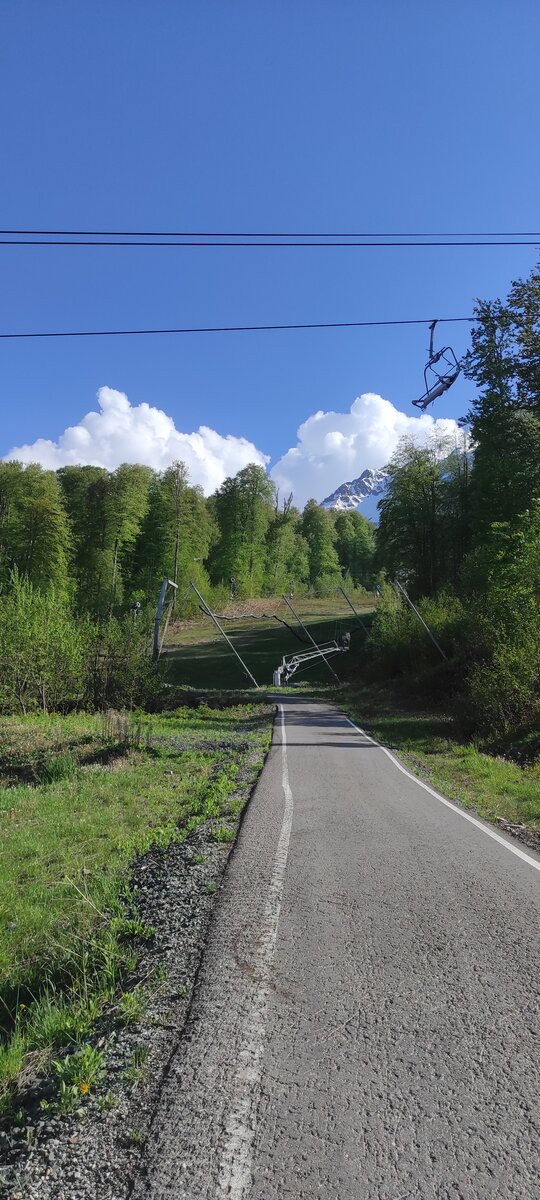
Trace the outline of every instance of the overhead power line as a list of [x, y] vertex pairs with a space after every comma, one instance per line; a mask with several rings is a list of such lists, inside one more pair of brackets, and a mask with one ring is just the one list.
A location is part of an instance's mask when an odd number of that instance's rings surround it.
[[287, 238], [310, 239], [316, 238], [361, 239], [381, 238], [388, 239], [394, 238], [403, 239], [419, 238], [426, 239], [444, 239], [465, 238], [470, 239], [501, 238], [540, 238], [540, 231], [525, 232], [443, 233], [423, 233], [343, 232], [259, 232], [185, 231], [83, 230], [5, 229], [0, 231], [0, 236], [11, 237], [31, 236], [37, 237], [140, 238], [226, 238], [239, 239], [265, 238], [272, 239]]
[[249, 241], [239, 240], [233, 241], [165, 240], [113, 240], [70, 238], [49, 239], [45, 238], [0, 238], [0, 246], [94, 247], [135, 248], [266, 248], [298, 248], [307, 249], [322, 248], [326, 249], [343, 248], [397, 248], [401, 249], [420, 248], [449, 248], [482, 247], [537, 246], [539, 241], [523, 240], [466, 240], [396, 241], [392, 240], [378, 241], [268, 241]]
[[[276, 331], [361, 328], [418, 325], [431, 325], [431, 319], [399, 319], [390, 320], [347, 322], [330, 322], [227, 326], [166, 328], [156, 329], [84, 330], [74, 331], [40, 331], [0, 333], [0, 339], [63, 338], [88, 337], [111, 337], [161, 335], [226, 333], [251, 332], [271, 332]], [[475, 318], [470, 317], [439, 318], [437, 323], [455, 323], [472, 322]]]

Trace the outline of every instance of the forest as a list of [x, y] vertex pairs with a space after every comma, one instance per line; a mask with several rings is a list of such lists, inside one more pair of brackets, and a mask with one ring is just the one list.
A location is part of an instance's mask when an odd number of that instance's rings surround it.
[[[148, 628], [164, 576], [177, 583], [176, 614], [186, 617], [198, 610], [190, 579], [217, 608], [234, 598], [294, 593], [329, 596], [340, 583], [372, 590], [376, 579], [383, 589], [365, 651], [364, 669], [374, 677], [401, 678], [431, 701], [454, 704], [467, 733], [534, 729], [538, 725], [540, 640], [540, 271], [536, 268], [528, 279], [514, 282], [506, 301], [478, 301], [464, 373], [474, 386], [469, 413], [464, 416], [461, 444], [401, 442], [389, 465], [378, 529], [358, 512], [328, 512], [311, 499], [300, 513], [289, 496], [281, 499], [263, 467], [247, 466], [207, 498], [189, 480], [184, 463], [176, 462], [161, 474], [145, 466], [124, 464], [112, 473], [96, 466], [69, 466], [53, 472], [15, 462], [0, 463], [0, 711], [16, 712], [141, 703], [153, 680], [148, 659]], [[406, 587], [440, 644], [440, 657], [396, 589], [396, 581]]]
[[322, 597], [345, 579], [353, 588], [373, 586], [375, 527], [357, 512], [330, 514], [311, 499], [301, 513], [287, 497], [282, 503], [263, 467], [248, 465], [206, 500], [200, 489], [191, 485], [183, 462], [176, 462], [161, 474], [141, 465], [124, 464], [112, 473], [95, 466], [70, 466], [53, 473], [35, 465], [0, 463], [0, 711], [18, 713], [142, 703], [154, 679], [148, 656], [149, 628], [164, 577], [178, 584], [173, 603], [182, 618], [197, 612], [198, 601], [188, 585], [193, 579], [207, 600], [219, 607], [232, 598], [306, 592]]

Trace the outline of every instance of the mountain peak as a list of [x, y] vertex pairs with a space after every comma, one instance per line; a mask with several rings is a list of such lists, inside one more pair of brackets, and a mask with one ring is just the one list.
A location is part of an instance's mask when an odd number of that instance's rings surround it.
[[320, 503], [322, 508], [340, 511], [352, 511], [360, 508], [367, 498], [378, 496], [383, 493], [388, 474], [382, 469], [374, 469], [366, 468], [356, 479], [344, 483]]

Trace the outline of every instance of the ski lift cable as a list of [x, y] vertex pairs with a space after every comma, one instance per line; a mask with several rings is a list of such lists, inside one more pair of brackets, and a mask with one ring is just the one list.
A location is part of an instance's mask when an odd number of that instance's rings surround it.
[[310, 232], [300, 231], [287, 232], [283, 231], [266, 232], [241, 230], [233, 232], [215, 231], [178, 230], [170, 231], [164, 230], [154, 231], [142, 230], [34, 229], [0, 229], [0, 236], [13, 237], [60, 237], [155, 238], [216, 238], [220, 237], [233, 238], [299, 238], [303, 239], [324, 238], [397, 238], [401, 239], [422, 238], [452, 239], [459, 238], [475, 239], [498, 238], [540, 238], [540, 231], [438, 232], [429, 233], [412, 231], [405, 233], [370, 231], [372, 232], [342, 231], [326, 232], [314, 231]]
[[[190, 334], [213, 334], [333, 329], [376, 328], [422, 325], [430, 325], [430, 318], [373, 320], [336, 322], [284, 323], [228, 326], [182, 327], [51, 331], [20, 331], [0, 333], [0, 339], [5, 340], [48, 338], [66, 338], [183, 335]], [[473, 316], [438, 318], [438, 323], [473, 323], [477, 318]]]
[[292, 241], [266, 240], [262, 241], [246, 240], [197, 240], [193, 239], [173, 240], [130, 240], [111, 237], [105, 240], [100, 238], [0, 237], [0, 246], [25, 247], [55, 247], [185, 249], [201, 248], [240, 249], [268, 248], [299, 249], [331, 249], [360, 248], [369, 249], [390, 248], [394, 249], [429, 248], [475, 248], [538, 247], [538, 237], [534, 240], [516, 238], [480, 240], [476, 239], [450, 240], [445, 239], [423, 240], [360, 240]]

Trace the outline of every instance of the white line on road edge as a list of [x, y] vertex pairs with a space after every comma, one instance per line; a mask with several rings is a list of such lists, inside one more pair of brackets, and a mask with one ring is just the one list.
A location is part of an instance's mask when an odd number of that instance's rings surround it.
[[293, 796], [289, 785], [284, 710], [281, 704], [282, 783], [285, 800], [283, 820], [259, 938], [252, 964], [256, 981], [251, 1004], [243, 1030], [243, 1043], [233, 1087], [233, 1104], [226, 1123], [226, 1138], [221, 1157], [219, 1175], [219, 1193], [230, 1200], [245, 1200], [251, 1189], [251, 1169], [253, 1144], [256, 1130], [256, 1115], [259, 1097], [268, 1005], [270, 977], [275, 951], [293, 815]]
[[380, 748], [383, 752], [404, 775], [439, 801], [479, 829], [485, 834], [503, 846], [509, 851], [526, 862], [540, 872], [540, 861], [529, 855], [518, 847], [511, 844], [503, 837], [450, 801], [406, 769], [388, 749], [358, 726], [350, 718], [345, 717], [346, 721], [358, 732], [370, 742]]

